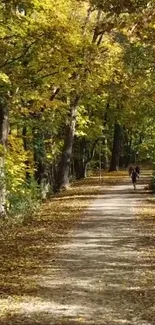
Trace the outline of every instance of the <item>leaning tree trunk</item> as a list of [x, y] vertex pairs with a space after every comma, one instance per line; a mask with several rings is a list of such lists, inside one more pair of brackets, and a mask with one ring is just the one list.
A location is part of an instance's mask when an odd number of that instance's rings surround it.
[[109, 171], [118, 171], [119, 167], [120, 148], [121, 140], [121, 126], [116, 120], [115, 124], [114, 135], [113, 145], [112, 154], [111, 163]]
[[64, 145], [60, 161], [58, 166], [57, 175], [57, 179], [56, 186], [55, 190], [58, 191], [63, 188], [67, 188], [69, 185], [69, 173], [71, 160], [73, 145], [74, 137], [75, 133], [76, 119], [78, 107], [79, 100], [79, 96], [77, 95], [76, 95], [70, 107], [70, 120], [67, 126], [66, 127], [66, 132], [64, 141]]
[[6, 150], [8, 134], [8, 109], [6, 104], [6, 106], [2, 103], [0, 103], [0, 216], [2, 216], [6, 214], [6, 191], [5, 172], [5, 162]]

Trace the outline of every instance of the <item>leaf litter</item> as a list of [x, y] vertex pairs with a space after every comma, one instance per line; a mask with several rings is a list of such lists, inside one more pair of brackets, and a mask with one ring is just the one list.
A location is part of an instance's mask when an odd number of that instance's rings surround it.
[[[53, 267], [55, 273], [59, 267], [59, 263], [57, 257], [59, 244], [70, 240], [71, 230], [75, 229], [84, 210], [87, 208], [91, 201], [104, 192], [104, 186], [112, 186], [126, 181], [124, 177], [125, 173], [116, 174], [115, 172], [107, 175], [104, 174], [101, 182], [98, 175], [75, 183], [69, 191], [58, 194], [49, 201], [43, 203], [39, 212], [27, 225], [16, 225], [1, 227], [0, 252], [0, 325], [11, 325], [18, 324], [22, 325], [42, 324], [46, 325], [50, 324], [58, 325], [61, 323], [53, 323], [49, 320], [46, 324], [45, 319], [41, 319], [41, 311], [48, 312], [53, 306], [52, 302], [47, 298], [46, 305], [40, 294], [40, 288], [38, 285], [38, 279], [40, 279], [40, 275], [44, 273], [44, 268], [47, 268], [50, 260], [50, 272]], [[138, 205], [135, 214], [137, 216], [139, 231], [143, 232], [145, 241], [144, 250], [140, 250], [140, 257], [149, 258], [150, 250], [147, 252], [146, 234], [144, 234], [144, 229], [147, 223], [139, 222], [138, 218], [142, 215]], [[73, 320], [67, 316], [62, 317], [62, 325], [86, 324], [81, 310], [81, 314]], [[152, 276], [152, 271], [148, 270], [145, 274], [145, 283], [143, 284], [151, 287], [153, 282]], [[140, 291], [140, 295], [137, 290], [136, 299], [136, 304], [140, 304], [142, 300], [147, 298], [147, 292]], [[23, 314], [24, 307], [27, 312], [26, 320]], [[147, 319], [151, 321], [151, 314], [147, 313]], [[91, 317], [87, 324], [94, 324]], [[132, 324], [128, 321], [124, 320], [124, 324]], [[154, 247], [151, 252], [155, 256]], [[97, 324], [101, 324], [97, 316]], [[149, 247], [153, 244], [148, 240]], [[112, 320], [111, 320], [105, 324], [110, 325]], [[150, 200], [150, 193], [146, 199]], [[122, 285], [126, 288], [126, 282]], [[139, 324], [136, 320], [135, 324]]]

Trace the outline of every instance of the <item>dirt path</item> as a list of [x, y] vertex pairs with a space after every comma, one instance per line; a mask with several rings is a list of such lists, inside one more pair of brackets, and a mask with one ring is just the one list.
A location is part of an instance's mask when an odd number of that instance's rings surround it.
[[[13, 324], [28, 325], [36, 324], [43, 325], [78, 325], [82, 324], [87, 325], [113, 325], [117, 324], [140, 325], [155, 325], [155, 222], [153, 219], [145, 220], [137, 219], [135, 216], [138, 206], [141, 202], [146, 200], [146, 194], [143, 190], [145, 181], [145, 176], [143, 176], [136, 192], [134, 192], [128, 179], [125, 183], [109, 187], [104, 194], [98, 195], [84, 215], [76, 229], [70, 233], [70, 240], [65, 244], [60, 244], [58, 257], [54, 264], [48, 259], [38, 282], [38, 297], [23, 297], [23, 301], [17, 302], [18, 307], [14, 315], [9, 316], [9, 308], [8, 311], [7, 325]], [[12, 302], [10, 298], [10, 307]]]

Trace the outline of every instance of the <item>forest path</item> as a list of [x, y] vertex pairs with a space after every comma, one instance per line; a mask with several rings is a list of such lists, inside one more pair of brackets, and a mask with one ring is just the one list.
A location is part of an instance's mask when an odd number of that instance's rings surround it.
[[138, 218], [137, 213], [137, 209], [139, 205], [149, 206], [147, 201], [148, 195], [144, 190], [147, 174], [143, 174], [141, 178], [136, 191], [134, 193], [130, 181], [127, 177], [126, 181], [104, 189], [103, 194], [96, 195], [96, 199], [92, 202], [87, 210], [83, 213], [83, 217], [75, 229], [70, 232], [70, 239], [64, 243], [59, 244], [59, 250], [55, 264], [48, 259], [42, 270], [40, 278], [37, 278], [38, 284], [38, 297], [29, 297], [29, 302], [24, 298], [22, 302], [18, 303], [18, 309], [13, 318], [8, 319], [8, 325], [12, 324], [29, 325], [35, 324], [44, 325], [100, 325], [119, 325], [123, 324], [134, 325], [155, 325], [155, 219], [151, 218], [147, 219]]

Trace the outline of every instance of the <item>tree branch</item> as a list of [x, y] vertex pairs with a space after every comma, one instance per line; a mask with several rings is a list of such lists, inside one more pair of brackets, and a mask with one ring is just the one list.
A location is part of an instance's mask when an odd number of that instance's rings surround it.
[[25, 56], [31, 47], [35, 44], [37, 40], [34, 41], [30, 44], [29, 45], [22, 54], [21, 54], [17, 57], [10, 60], [5, 61], [4, 64], [1, 65], [0, 68], [2, 68], [7, 65], [9, 65], [19, 60]]
[[57, 95], [60, 91], [60, 87], [58, 87], [51, 96], [50, 99], [50, 101], [53, 101]]

